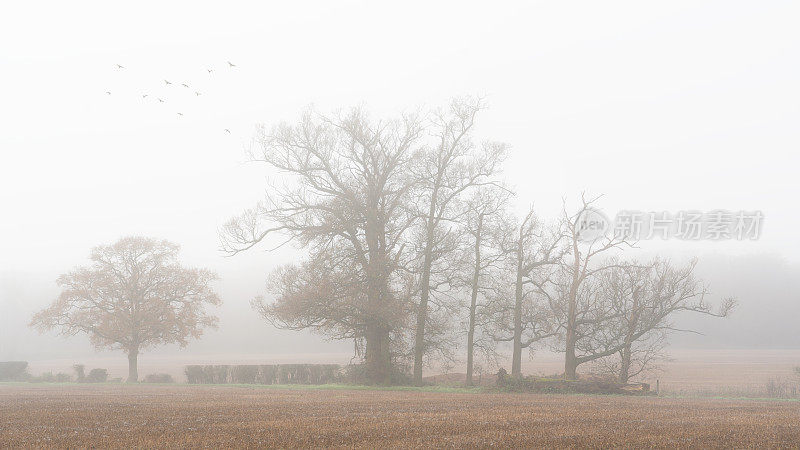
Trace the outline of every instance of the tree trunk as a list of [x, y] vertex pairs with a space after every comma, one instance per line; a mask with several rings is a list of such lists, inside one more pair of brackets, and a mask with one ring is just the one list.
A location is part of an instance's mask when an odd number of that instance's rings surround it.
[[577, 378], [576, 371], [578, 363], [573, 347], [571, 351], [567, 351], [565, 358], [565, 379], [570, 380], [576, 380]]
[[619, 377], [619, 383], [627, 383], [630, 377], [629, 376], [631, 360], [631, 343], [626, 343], [624, 348], [620, 351], [621, 361]]
[[427, 308], [430, 292], [430, 280], [431, 268], [433, 260], [433, 246], [435, 226], [434, 224], [435, 202], [435, 195], [431, 203], [426, 230], [426, 239], [422, 271], [420, 301], [417, 313], [417, 319], [414, 350], [414, 360], [413, 375], [414, 383], [418, 385], [422, 385], [422, 368], [425, 349], [425, 327], [427, 319]]
[[575, 311], [576, 307], [574, 301], [570, 301], [568, 308], [568, 314], [566, 331], [565, 336], [565, 379], [570, 380], [577, 380], [576, 369], [579, 364], [576, 354], [576, 344], [577, 336]]
[[390, 355], [388, 347], [388, 331], [379, 324], [374, 323], [367, 326], [366, 341], [366, 350], [365, 359], [367, 375], [367, 380], [370, 384], [381, 385], [387, 385], [391, 384], [391, 378]]
[[517, 269], [515, 285], [514, 328], [512, 362], [512, 376], [521, 376], [522, 330], [522, 308], [523, 286], [523, 279], [524, 249], [522, 248], [523, 242], [521, 235], [518, 242], [517, 255]]
[[134, 383], [138, 382], [138, 349], [128, 350], [128, 358], [129, 372], [128, 376], [127, 383]]
[[480, 275], [480, 255], [481, 235], [483, 219], [483, 215], [479, 215], [475, 238], [475, 263], [472, 284], [471, 300], [469, 314], [468, 342], [467, 345], [467, 365], [466, 386], [473, 386], [474, 354], [474, 339], [476, 312], [476, 308]]
[[379, 359], [381, 352], [380, 345], [380, 341], [376, 325], [374, 323], [366, 325], [366, 343], [365, 354], [366, 376], [369, 383], [379, 383], [380, 364]]
[[423, 269], [420, 300], [417, 317], [414, 352], [414, 362], [413, 373], [414, 383], [418, 385], [422, 385], [422, 369], [425, 346], [425, 326], [427, 318], [427, 305], [429, 298], [430, 271], [432, 258], [430, 249], [426, 245]]
[[630, 315], [627, 326], [628, 328], [625, 338], [623, 348], [620, 350], [621, 362], [619, 377], [619, 381], [622, 383], [627, 383], [630, 377], [631, 358], [632, 356], [631, 350], [635, 332], [638, 327], [639, 317], [639, 292], [636, 288], [632, 293], [632, 298], [633, 302]]
[[572, 242], [573, 266], [572, 282], [568, 294], [567, 322], [565, 333], [565, 379], [570, 380], [577, 380], [577, 375], [576, 370], [579, 363], [577, 358], [575, 349], [577, 341], [577, 298], [579, 285], [581, 281], [579, 273], [580, 271], [580, 254], [577, 241], [575, 238]]
[[366, 268], [368, 289], [368, 301], [365, 336], [366, 342], [365, 362], [368, 382], [374, 384], [391, 384], [391, 356], [389, 346], [389, 330], [384, 303], [387, 290], [386, 281], [386, 260], [382, 243], [382, 233], [385, 237], [385, 231], [382, 221], [374, 215], [368, 217], [365, 231], [369, 257]]
[[576, 330], [575, 319], [572, 305], [570, 305], [565, 336], [565, 379], [570, 380], [576, 380], [577, 378], [576, 370], [578, 365], [578, 361], [575, 350], [576, 342]]

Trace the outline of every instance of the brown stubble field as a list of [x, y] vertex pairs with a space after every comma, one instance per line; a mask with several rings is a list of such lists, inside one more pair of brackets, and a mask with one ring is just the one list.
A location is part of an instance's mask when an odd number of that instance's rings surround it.
[[0, 385], [0, 447], [221, 447], [371, 447], [386, 446], [418, 447], [643, 446], [670, 447], [797, 447], [800, 443], [800, 402], [635, 397], [475, 393], [452, 393], [352, 390], [297, 390], [231, 387], [102, 385], [98, 386], [52, 386]]

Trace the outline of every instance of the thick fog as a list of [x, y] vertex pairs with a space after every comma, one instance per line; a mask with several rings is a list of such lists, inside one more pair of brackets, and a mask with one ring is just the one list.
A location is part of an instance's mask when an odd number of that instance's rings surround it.
[[[672, 335], [673, 348], [787, 348], [800, 346], [796, 320], [800, 313], [798, 180], [800, 132], [800, 61], [796, 56], [798, 3], [790, 2], [670, 2], [654, 3], [633, 2], [537, 3], [509, 7], [465, 2], [402, 2], [391, 6], [357, 2], [206, 7], [195, 2], [173, 2], [101, 14], [108, 2], [94, 2], [91, 15], [66, 2], [4, 4], [0, 13], [0, 205], [0, 360], [80, 359], [98, 355], [82, 334], [65, 340], [27, 327], [33, 313], [49, 304], [58, 295], [57, 276], [86, 263], [90, 248], [129, 235], [153, 236], [181, 244], [183, 263], [217, 270], [220, 326], [182, 350], [182, 356], [232, 354], [267, 356], [301, 353], [311, 359], [352, 352], [353, 342], [331, 342], [313, 333], [275, 330], [250, 309], [250, 299], [265, 292], [265, 278], [275, 266], [297, 260], [302, 248], [260, 249], [227, 258], [219, 251], [218, 229], [228, 219], [258, 201], [275, 175], [259, 164], [245, 163], [256, 125], [295, 121], [310, 104], [323, 113], [361, 104], [377, 118], [442, 105], [456, 95], [484, 95], [489, 108], [477, 123], [476, 138], [504, 141], [512, 146], [503, 175], [518, 193], [513, 202], [521, 212], [532, 204], [544, 219], [557, 217], [564, 198], [571, 202], [583, 192], [603, 196], [598, 204], [610, 216], [621, 210], [664, 211], [700, 210], [761, 211], [765, 221], [759, 240], [695, 241], [645, 240], [636, 252], [669, 256], [678, 262], [699, 257], [697, 274], [708, 283], [714, 299], [734, 295], [741, 305], [728, 320], [687, 317], [680, 324], [704, 333]], [[169, 345], [152, 352], [177, 355], [178, 348]]]

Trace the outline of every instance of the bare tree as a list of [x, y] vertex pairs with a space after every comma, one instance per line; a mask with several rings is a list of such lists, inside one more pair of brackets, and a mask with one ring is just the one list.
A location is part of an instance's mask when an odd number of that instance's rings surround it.
[[[531, 208], [521, 222], [513, 225], [506, 224], [506, 236], [502, 245], [503, 252], [507, 257], [507, 267], [504, 272], [514, 277], [508, 282], [502, 282], [497, 292], [498, 298], [493, 307], [495, 340], [512, 342], [512, 376], [521, 376], [522, 350], [529, 347], [533, 344], [556, 334], [558, 327], [553, 319], [546, 297], [541, 293], [542, 277], [546, 278], [546, 267], [560, 263], [561, 258], [560, 239], [557, 230], [552, 230], [542, 224]], [[513, 298], [513, 303], [508, 303], [507, 298]], [[503, 280], [503, 274], [499, 274], [499, 279]], [[512, 288], [514, 292], [509, 292], [508, 287]]]
[[476, 190], [465, 204], [466, 212], [463, 221], [463, 228], [467, 241], [464, 249], [467, 254], [463, 259], [471, 264], [471, 278], [465, 281], [470, 293], [470, 302], [468, 306], [467, 335], [467, 357], [466, 386], [473, 386], [474, 360], [476, 347], [481, 348], [486, 355], [493, 350], [493, 339], [481, 339], [477, 331], [487, 331], [491, 318], [487, 304], [479, 304], [479, 296], [485, 297], [488, 289], [490, 270], [497, 269], [496, 265], [505, 257], [497, 245], [502, 237], [502, 217], [511, 192], [504, 187], [488, 186]]
[[268, 132], [262, 126], [257, 137], [260, 150], [252, 159], [269, 165], [287, 176], [286, 183], [270, 190], [265, 201], [226, 224], [221, 234], [222, 249], [232, 255], [251, 248], [273, 234], [279, 234], [310, 251], [307, 262], [276, 272], [271, 285], [278, 298], [274, 307], [256, 299], [255, 307], [277, 324], [290, 328], [313, 328], [337, 338], [352, 338], [365, 343], [363, 347], [368, 379], [374, 383], [389, 383], [392, 371], [392, 335], [403, 332], [408, 289], [405, 245], [408, 231], [415, 219], [406, 209], [415, 180], [410, 176], [412, 155], [420, 144], [424, 128], [414, 115], [394, 120], [373, 122], [361, 109], [353, 109], [348, 114], [329, 117], [307, 112], [295, 126], [283, 124]]
[[432, 267], [447, 251], [442, 245], [457, 220], [465, 213], [460, 200], [473, 187], [490, 184], [506, 152], [506, 145], [498, 143], [487, 143], [477, 149], [471, 139], [471, 134], [477, 113], [484, 107], [479, 99], [458, 99], [453, 101], [447, 111], [440, 111], [433, 115], [432, 125], [436, 142], [430, 150], [422, 153], [417, 172], [419, 195], [419, 216], [424, 235], [421, 255], [420, 290], [414, 346], [414, 380], [418, 385], [422, 380], [423, 359], [426, 351], [426, 328], [428, 320]]
[[177, 343], [184, 347], [190, 338], [198, 338], [205, 327], [215, 327], [218, 319], [204, 312], [205, 305], [217, 305], [221, 302], [209, 285], [217, 277], [209, 270], [184, 268], [177, 261], [179, 246], [168, 242], [140, 237], [126, 237], [111, 245], [98, 246], [91, 251], [91, 267], [82, 267], [59, 277], [57, 282], [63, 291], [51, 306], [35, 314], [30, 324], [41, 331], [56, 329], [63, 335], [86, 333], [96, 348], [121, 349], [127, 353], [129, 364], [128, 382], [136, 382], [138, 378], [138, 356], [140, 351], [157, 345]]
[[638, 378], [661, 370], [660, 363], [669, 360], [666, 348], [668, 344], [667, 333], [662, 330], [653, 330], [632, 343], [627, 351], [622, 350], [613, 355], [597, 359], [588, 363], [593, 373], [610, 377], [621, 383], [627, 383], [632, 379]]
[[677, 270], [661, 262], [642, 264], [619, 261], [617, 252], [634, 245], [615, 234], [588, 237], [587, 218], [591, 216], [597, 199], [588, 200], [582, 195], [580, 207], [574, 215], [563, 209], [562, 236], [567, 246], [565, 257], [556, 274], [548, 280], [543, 291], [548, 297], [551, 306], [561, 325], [560, 340], [562, 345], [559, 349], [565, 353], [565, 378], [575, 380], [577, 367], [582, 364], [620, 353], [619, 378], [629, 379], [634, 362], [643, 371], [657, 356], [665, 343], [659, 333], [673, 330], [670, 320], [676, 311], [691, 311], [711, 315], [727, 315], [735, 305], [734, 299], [725, 299], [718, 312], [713, 312], [705, 300], [706, 290], [692, 275], [693, 265]]
[[[453, 226], [439, 228], [434, 234], [435, 254], [427, 269], [428, 276], [428, 298], [426, 303], [425, 322], [422, 346], [422, 366], [431, 364], [444, 371], [456, 364], [460, 333], [455, 320], [461, 310], [463, 299], [465, 261], [463, 259], [463, 238]], [[415, 313], [419, 310], [419, 300], [423, 285], [420, 275], [425, 264], [424, 257], [424, 229], [420, 229], [421, 233], [416, 235], [414, 249], [417, 257], [412, 267], [416, 276], [416, 288], [413, 294]], [[410, 334], [411, 341], [409, 358], [412, 365], [412, 374], [417, 349], [416, 342], [416, 323]]]
[[582, 194], [580, 206], [575, 214], [568, 213], [565, 205], [562, 211], [561, 236], [565, 246], [563, 258], [556, 272], [549, 278], [540, 284], [541, 292], [547, 296], [551, 309], [558, 319], [561, 329], [562, 350], [565, 354], [565, 378], [576, 379], [576, 369], [580, 364], [595, 359], [593, 355], [580, 355], [578, 346], [602, 330], [602, 326], [615, 313], [607, 302], [599, 301], [592, 281], [601, 273], [614, 267], [614, 263], [607, 264], [598, 261], [624, 247], [631, 245], [623, 239], [615, 236], [600, 236], [596, 239], [586, 240], [585, 219], [592, 210], [597, 198], [588, 200]]
[[727, 317], [736, 305], [734, 298], [724, 298], [716, 311], [708, 301], [708, 289], [694, 276], [695, 260], [682, 267], [674, 267], [667, 261], [657, 259], [643, 264], [632, 261], [614, 261], [608, 265], [613, 267], [601, 276], [599, 282], [599, 295], [611, 305], [612, 314], [600, 333], [584, 342], [584, 357], [603, 358], [615, 355], [619, 364], [609, 366], [618, 368], [616, 375], [619, 381], [625, 383], [630, 379], [648, 370], [661, 355], [668, 333], [675, 331], [693, 331], [676, 328], [672, 320], [676, 312], [689, 312], [718, 317]]

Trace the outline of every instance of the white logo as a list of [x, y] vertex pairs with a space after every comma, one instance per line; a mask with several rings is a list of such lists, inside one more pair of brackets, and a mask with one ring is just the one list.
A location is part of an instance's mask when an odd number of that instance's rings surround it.
[[580, 213], [577, 219], [578, 239], [583, 242], [593, 242], [600, 238], [606, 236], [611, 227], [611, 223], [605, 214], [597, 209], [591, 208], [587, 208]]

